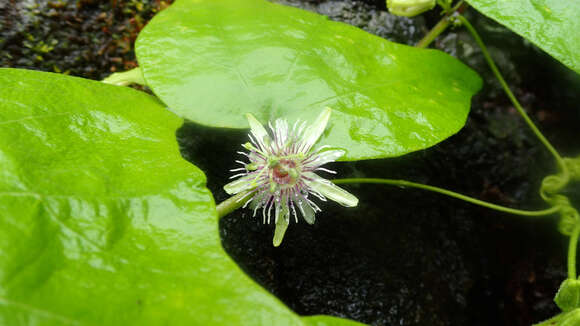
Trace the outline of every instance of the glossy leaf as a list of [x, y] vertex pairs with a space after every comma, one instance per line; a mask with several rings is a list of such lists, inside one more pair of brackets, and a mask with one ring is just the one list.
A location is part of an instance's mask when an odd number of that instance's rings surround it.
[[[175, 138], [175, 131], [183, 121], [168, 111], [152, 96], [130, 89], [56, 74], [12, 69], [0, 69], [0, 325], [310, 325], [249, 279], [221, 249], [215, 206], [211, 194], [205, 187], [205, 176], [201, 171], [181, 158]], [[343, 325], [357, 325], [345, 320]]]
[[527, 39], [576, 72], [580, 74], [580, 2], [565, 0], [511, 0], [507, 1], [487, 0], [468, 0], [469, 4], [487, 16], [504, 25], [523, 37]]
[[317, 14], [260, 0], [181, 0], [157, 15], [139, 35], [136, 45], [138, 60], [147, 84], [176, 114], [202, 124], [217, 127], [248, 128], [245, 113], [253, 113], [262, 123], [282, 117], [312, 121], [327, 105], [333, 109], [333, 116], [320, 142], [346, 150], [343, 160], [354, 160], [395, 156], [434, 145], [457, 131], [464, 125], [470, 106], [470, 98], [482, 85], [477, 74], [455, 59], [440, 51], [419, 49], [390, 42], [349, 25], [331, 21]]
[[306, 325], [313, 326], [361, 326], [365, 324], [363, 324], [354, 322], [340, 318], [319, 315], [315, 316], [311, 316], [302, 318]]

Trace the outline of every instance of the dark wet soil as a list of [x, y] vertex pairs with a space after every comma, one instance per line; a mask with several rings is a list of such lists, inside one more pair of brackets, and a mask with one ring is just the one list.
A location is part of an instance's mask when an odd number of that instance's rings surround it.
[[138, 33], [156, 12], [168, 6], [174, 0], [4, 0], [0, 0], [0, 67], [23, 68], [62, 73], [93, 79], [101, 79], [116, 71], [124, 71], [137, 66], [133, 49], [133, 44]]
[[[325, 314], [346, 317], [374, 325], [531, 325], [559, 312], [552, 299], [565, 275], [567, 239], [557, 232], [555, 218], [533, 219], [512, 216], [418, 190], [375, 185], [344, 186], [360, 198], [359, 208], [345, 209], [333, 203], [325, 203], [315, 225], [291, 224], [281, 248], [272, 248], [273, 226], [263, 225], [247, 211], [239, 211], [222, 219], [220, 229], [225, 249], [252, 277], [302, 315]], [[540, 209], [545, 207], [537, 194], [542, 177], [554, 171], [553, 161], [504, 96], [469, 35], [459, 28], [438, 39], [434, 45], [456, 56], [482, 74], [486, 85], [474, 99], [472, 111], [465, 127], [456, 135], [434, 147], [398, 158], [333, 164], [341, 177], [380, 177], [410, 180], [440, 186], [498, 204], [526, 209]], [[0, 3], [0, 66], [59, 71], [98, 80], [111, 72], [135, 67], [135, 59], [131, 46], [137, 33], [154, 13], [167, 5], [170, 1], [10, 1]], [[515, 93], [546, 135], [565, 156], [577, 156], [580, 152], [579, 138], [580, 112], [577, 105], [580, 95], [580, 78], [522, 39], [491, 21], [469, 11], [468, 15], [482, 34]], [[347, 22], [391, 40], [412, 44], [436, 23], [437, 13], [414, 19], [391, 17], [385, 10], [383, 1], [313, 1], [283, 0], [288, 4], [320, 12], [333, 19]], [[177, 132], [183, 155], [208, 173], [208, 185], [218, 202], [227, 198], [220, 186], [225, 184], [239, 144], [246, 141], [246, 131], [218, 130], [189, 123]], [[580, 187], [576, 187], [574, 202], [580, 204]]]

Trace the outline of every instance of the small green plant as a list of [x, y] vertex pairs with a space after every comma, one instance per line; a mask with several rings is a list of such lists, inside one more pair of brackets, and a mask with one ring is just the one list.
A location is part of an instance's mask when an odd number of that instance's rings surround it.
[[[229, 325], [359, 325], [354, 321], [326, 316], [298, 316], [243, 273], [222, 249], [217, 230], [218, 219], [247, 204], [255, 212], [261, 209], [264, 222], [275, 222], [274, 247], [280, 244], [293, 216], [312, 224], [319, 209], [310, 196], [333, 200], [347, 207], [357, 206], [358, 199], [336, 184], [375, 183], [424, 189], [510, 214], [532, 217], [560, 216], [559, 230], [570, 238], [567, 276], [554, 300], [563, 313], [538, 325], [577, 325], [580, 317], [580, 289], [576, 268], [576, 253], [580, 227], [580, 215], [562, 190], [571, 182], [580, 180], [580, 158], [563, 158], [532, 122], [507, 85], [474, 27], [461, 13], [467, 8], [463, 1], [388, 0], [392, 13], [413, 16], [440, 5], [443, 18], [414, 48], [390, 42], [355, 28], [306, 11], [257, 0], [181, 0], [157, 15], [140, 34], [135, 46], [140, 68], [112, 75], [102, 83], [62, 75], [15, 69], [0, 69], [0, 286], [0, 318], [6, 325], [151, 325], [168, 324]], [[466, 122], [471, 98], [482, 86], [481, 78], [464, 64], [443, 52], [424, 49], [449, 26], [463, 26], [470, 32], [510, 100], [537, 137], [555, 159], [559, 171], [544, 178], [539, 194], [550, 207], [533, 212], [497, 205], [434, 186], [403, 180], [357, 178], [326, 180], [314, 174], [325, 162], [390, 158], [433, 146], [457, 132]], [[251, 141], [243, 145], [249, 162], [242, 162], [235, 180], [223, 187], [232, 197], [216, 206], [202, 171], [180, 158], [174, 131], [187, 119], [213, 128], [251, 128]], [[579, 5], [552, 0], [531, 8], [527, 1], [517, 0], [518, 6], [473, 0], [468, 3], [530, 40], [575, 71], [580, 72], [580, 41], [564, 36], [579, 23], [570, 9]], [[540, 19], [553, 23], [540, 32], [523, 26]], [[122, 86], [133, 83], [149, 86], [155, 96]], [[270, 134], [262, 125], [273, 120]], [[329, 147], [314, 147], [317, 141]]]
[[[580, 158], [563, 158], [534, 124], [510, 89], [493, 60], [480, 36], [468, 20], [459, 12], [463, 10], [464, 1], [459, 1], [453, 8], [450, 1], [439, 1], [444, 18], [416, 46], [425, 47], [450, 25], [463, 26], [467, 29], [481, 49], [487, 63], [515, 108], [538, 139], [553, 156], [558, 167], [558, 173], [544, 177], [539, 194], [551, 207], [542, 211], [512, 211], [486, 203], [477, 202], [470, 198], [441, 189], [402, 181], [384, 180], [371, 180], [380, 183], [412, 186], [449, 195], [453, 197], [511, 214], [527, 216], [548, 216], [557, 213], [559, 217], [559, 229], [561, 233], [570, 237], [568, 253], [568, 277], [562, 284], [554, 300], [563, 313], [536, 325], [575, 325], [580, 323], [580, 289], [576, 272], [578, 239], [580, 234], [580, 216], [577, 210], [562, 192], [572, 180], [579, 180]], [[568, 39], [560, 30], [563, 26], [550, 26], [536, 34], [533, 29], [540, 25], [523, 25], [522, 22], [541, 13], [541, 20], [560, 20], [564, 26], [571, 27], [578, 24], [574, 11], [560, 6], [559, 1], [552, 1], [537, 8], [530, 8], [530, 4], [518, 1], [516, 5], [500, 3], [489, 5], [484, 1], [477, 0], [468, 2], [484, 13], [499, 21], [533, 42], [576, 71], [580, 73], [580, 39]], [[352, 179], [341, 182], [365, 182], [365, 180]], [[515, 11], [525, 13], [511, 15]]]

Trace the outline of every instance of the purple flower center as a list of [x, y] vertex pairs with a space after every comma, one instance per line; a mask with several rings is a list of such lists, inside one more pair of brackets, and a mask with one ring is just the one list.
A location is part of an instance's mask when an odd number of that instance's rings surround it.
[[287, 159], [282, 159], [275, 164], [271, 169], [271, 174], [272, 178], [277, 184], [282, 185], [293, 185], [296, 181], [298, 176], [298, 172], [296, 168], [297, 165], [295, 161]]

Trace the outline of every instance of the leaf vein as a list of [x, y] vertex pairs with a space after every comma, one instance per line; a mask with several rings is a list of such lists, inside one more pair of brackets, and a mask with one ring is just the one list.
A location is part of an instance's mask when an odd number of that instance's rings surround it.
[[10, 306], [47, 318], [48, 318], [71, 325], [87, 325], [85, 326], [93, 325], [87, 323], [72, 319], [72, 318], [43, 309], [26, 304], [13, 301], [3, 297], [0, 297], [0, 305]]

